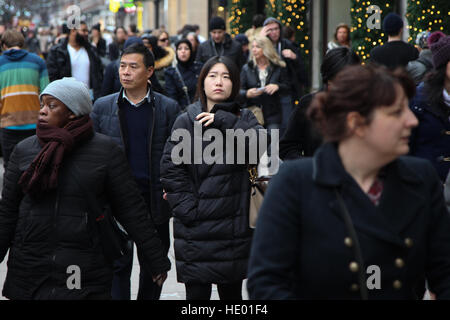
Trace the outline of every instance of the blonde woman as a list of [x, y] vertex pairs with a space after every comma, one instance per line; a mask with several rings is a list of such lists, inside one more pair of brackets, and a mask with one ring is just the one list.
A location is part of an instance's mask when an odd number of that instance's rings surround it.
[[250, 60], [242, 69], [241, 74], [241, 83], [240, 98], [245, 102], [247, 107], [250, 107], [257, 117], [259, 112], [262, 111], [262, 118], [257, 119], [268, 129], [279, 129], [282, 119], [282, 111], [280, 101], [280, 95], [284, 93], [288, 93], [289, 88], [286, 64], [280, 57], [275, 50], [270, 40], [266, 37], [256, 36], [251, 43]]

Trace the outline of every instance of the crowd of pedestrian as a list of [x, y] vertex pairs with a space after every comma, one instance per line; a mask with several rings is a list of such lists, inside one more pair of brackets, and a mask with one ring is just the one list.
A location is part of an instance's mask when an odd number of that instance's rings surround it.
[[[320, 69], [322, 88], [311, 93], [305, 63], [295, 42], [295, 31], [275, 18], [255, 15], [250, 30], [234, 37], [229, 34], [223, 17], [211, 17], [208, 40], [200, 36], [198, 25], [186, 25], [172, 37], [164, 27], [140, 32], [135, 25], [116, 27], [113, 39], [103, 37], [101, 24], [90, 26], [82, 20], [77, 28], [61, 27], [59, 35], [45, 28], [25, 35], [13, 29], [1, 34], [0, 79], [0, 139], [5, 169], [0, 211], [0, 261], [8, 254], [8, 269], [2, 295], [10, 299], [130, 299], [130, 285], [135, 243], [140, 266], [138, 300], [158, 300], [171, 263], [167, 257], [170, 245], [169, 221], [172, 217], [177, 280], [185, 285], [187, 300], [210, 300], [212, 284], [217, 284], [220, 299], [241, 301], [243, 280], [247, 278], [250, 299], [422, 299], [426, 290], [438, 299], [450, 299], [450, 37], [439, 31], [419, 33], [415, 47], [402, 41], [403, 19], [392, 12], [383, 19], [383, 30], [388, 36], [388, 42], [371, 50], [369, 62], [363, 65], [352, 48], [350, 27], [342, 23], [336, 27], [333, 41], [329, 42]], [[250, 199], [253, 195], [253, 171], [262, 161], [264, 153], [285, 161], [270, 179], [254, 230], [249, 223]], [[77, 265], [83, 274], [78, 289], [67, 286], [67, 267]], [[372, 279], [369, 270], [382, 273]]]

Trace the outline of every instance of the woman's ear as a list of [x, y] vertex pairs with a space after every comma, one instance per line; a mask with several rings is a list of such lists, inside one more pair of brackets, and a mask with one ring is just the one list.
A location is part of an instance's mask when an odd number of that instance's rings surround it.
[[348, 113], [346, 118], [347, 122], [347, 127], [349, 131], [350, 135], [356, 134], [356, 135], [360, 136], [360, 137], [364, 135], [364, 125], [366, 122], [363, 116], [359, 115], [361, 114], [355, 111], [353, 111]]

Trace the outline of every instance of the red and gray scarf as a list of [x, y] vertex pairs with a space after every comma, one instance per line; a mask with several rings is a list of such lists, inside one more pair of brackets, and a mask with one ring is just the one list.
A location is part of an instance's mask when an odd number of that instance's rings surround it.
[[20, 178], [19, 183], [25, 193], [36, 195], [42, 194], [44, 191], [56, 189], [58, 181], [58, 172], [65, 155], [71, 152], [77, 146], [84, 141], [92, 137], [93, 133], [93, 125], [89, 115], [86, 115], [70, 122], [63, 128], [54, 127], [38, 123], [36, 133], [42, 148], [28, 168]]

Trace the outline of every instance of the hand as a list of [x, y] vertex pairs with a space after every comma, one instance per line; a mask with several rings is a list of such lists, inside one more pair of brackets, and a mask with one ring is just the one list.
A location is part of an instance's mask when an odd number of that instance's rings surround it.
[[260, 36], [266, 36], [270, 33], [269, 28], [270, 30], [269, 25], [267, 25], [263, 27], [260, 32]]
[[291, 49], [284, 49], [283, 51], [282, 49], [282, 53], [281, 51], [283, 57], [294, 60], [298, 57], [297, 56]]
[[163, 199], [167, 201], [167, 193], [163, 188]]
[[265, 86], [264, 92], [265, 92], [270, 95], [272, 95], [279, 90], [279, 86], [276, 84], [269, 84]]
[[152, 276], [153, 282], [156, 282], [158, 286], [160, 286], [161, 287], [167, 278], [167, 272], [163, 272], [165, 273], [158, 274], [160, 275]]
[[204, 123], [205, 128], [214, 122], [214, 115], [213, 113], [203, 112], [196, 117], [196, 121], [197, 120], [202, 124]]
[[248, 89], [246, 93], [246, 97], [249, 98], [254, 98], [261, 95], [265, 90], [261, 90], [258, 88], [250, 88], [252, 89]]

